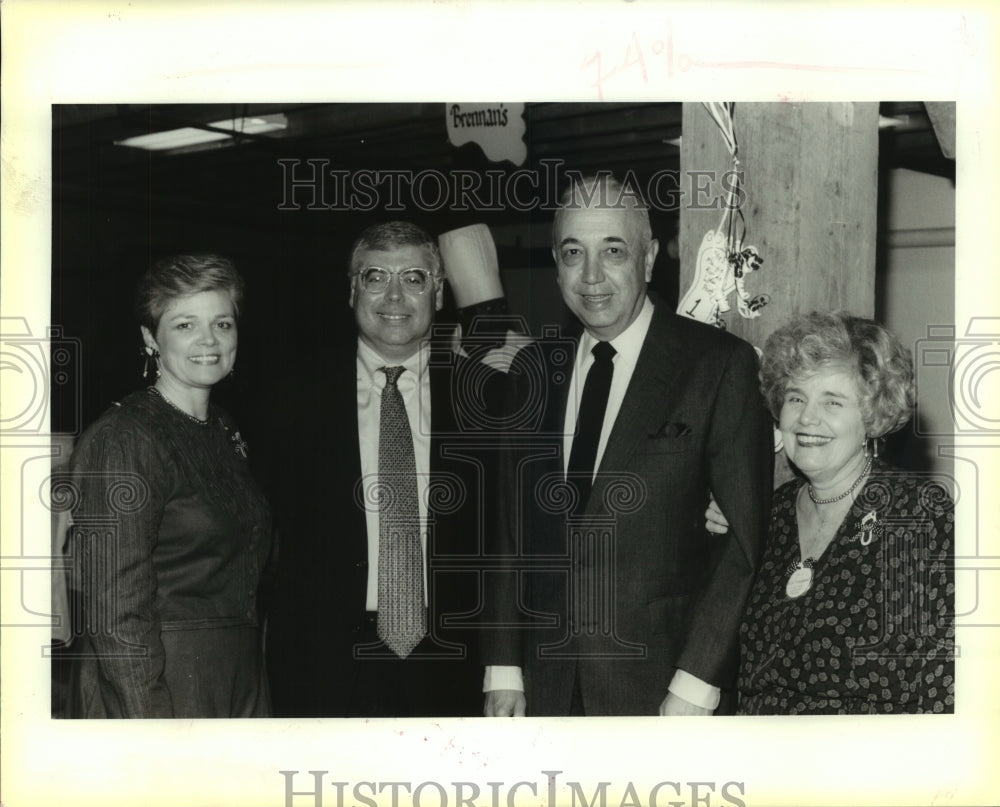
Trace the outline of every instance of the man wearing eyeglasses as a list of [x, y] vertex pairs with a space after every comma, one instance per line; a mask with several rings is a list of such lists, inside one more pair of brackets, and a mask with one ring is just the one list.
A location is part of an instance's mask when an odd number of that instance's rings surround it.
[[[276, 716], [399, 717], [476, 715], [481, 709], [481, 674], [473, 629], [446, 620], [477, 609], [478, 571], [468, 562], [478, 554], [486, 516], [489, 452], [478, 454], [462, 434], [456, 409], [463, 405], [453, 383], [465, 360], [431, 340], [435, 313], [443, 306], [444, 284], [441, 255], [433, 238], [420, 228], [406, 222], [391, 222], [368, 227], [355, 242], [350, 258], [349, 299], [357, 327], [357, 341], [332, 352], [329, 364], [292, 394], [302, 409], [275, 434], [278, 451], [269, 459], [280, 478], [272, 490], [279, 533], [278, 579], [267, 630], [267, 656]], [[452, 273], [459, 305], [486, 301], [494, 312], [502, 301], [497, 268], [460, 263]]]

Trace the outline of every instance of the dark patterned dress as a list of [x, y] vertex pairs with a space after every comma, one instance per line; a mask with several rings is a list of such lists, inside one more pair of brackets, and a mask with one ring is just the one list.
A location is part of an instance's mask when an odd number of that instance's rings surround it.
[[943, 484], [929, 476], [905, 473], [877, 461], [867, 482], [825, 552], [814, 562], [812, 587], [795, 599], [785, 593], [789, 570], [800, 561], [795, 501], [803, 482], [795, 479], [779, 488], [774, 494], [769, 540], [742, 624], [738, 714], [812, 714], [949, 713], [954, 711], [954, 519], [952, 499]]
[[70, 460], [75, 500], [70, 545], [72, 573], [82, 597], [71, 654], [74, 665], [66, 714], [72, 717], [170, 718], [267, 717], [270, 710], [256, 607], [257, 588], [270, 548], [270, 512], [266, 501], [249, 473], [245, 445], [227, 413], [211, 405], [207, 423], [199, 423], [148, 390], [133, 393], [100, 417], [81, 438]]

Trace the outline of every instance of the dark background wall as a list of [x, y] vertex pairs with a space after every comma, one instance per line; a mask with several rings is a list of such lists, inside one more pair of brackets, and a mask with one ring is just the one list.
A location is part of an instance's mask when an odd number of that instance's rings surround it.
[[[369, 223], [396, 218], [413, 220], [434, 234], [475, 222], [486, 222], [495, 233], [503, 276], [513, 309], [527, 318], [529, 328], [537, 333], [543, 324], [566, 324], [567, 316], [556, 293], [548, 245], [551, 211], [500, 204], [499, 209], [456, 210], [453, 204], [430, 209], [405, 193], [397, 200], [403, 210], [385, 210], [386, 194], [372, 210], [351, 210], [338, 202], [332, 182], [323, 195], [338, 209], [310, 209], [311, 192], [299, 188], [289, 200], [287, 160], [299, 161], [296, 177], [306, 176], [307, 160], [324, 160], [323, 170], [354, 175], [359, 171], [473, 172], [502, 186], [520, 168], [508, 162], [491, 163], [475, 143], [456, 147], [447, 140], [445, 104], [59, 105], [53, 107], [53, 214], [52, 319], [68, 338], [80, 340], [80, 399], [53, 395], [52, 431], [74, 431], [93, 420], [110, 402], [143, 385], [138, 324], [132, 313], [133, 284], [152, 260], [181, 251], [215, 251], [234, 259], [248, 284], [235, 378], [221, 385], [215, 397], [238, 415], [255, 400], [258, 391], [311, 364], [333, 341], [353, 337], [353, 320], [347, 304], [346, 264], [353, 239]], [[680, 104], [550, 104], [525, 104], [527, 158], [523, 166], [544, 184], [566, 178], [550, 167], [557, 161], [562, 171], [632, 173], [643, 186], [655, 172], [679, 172]], [[275, 136], [241, 137], [233, 145], [170, 154], [147, 152], [115, 144], [126, 136], [242, 116], [285, 113], [288, 128]], [[885, 135], [881, 144], [885, 167], [905, 166], [953, 176], [953, 163], [942, 159], [927, 119], [914, 114], [909, 125]], [[652, 286], [672, 307], [677, 301], [676, 209], [653, 209], [652, 227], [662, 243]], [[917, 110], [920, 104], [897, 104], [886, 111]], [[450, 300], [440, 318], [455, 319]], [[555, 196], [561, 187], [539, 192]], [[726, 166], [696, 166], [707, 171]]]
[[[214, 251], [232, 258], [247, 280], [248, 291], [241, 328], [236, 377], [218, 388], [217, 396], [237, 413], [256, 390], [310, 364], [332, 341], [352, 337], [354, 324], [347, 303], [346, 266], [353, 238], [370, 223], [397, 218], [413, 220], [434, 234], [480, 221], [506, 233], [507, 244], [498, 237], [501, 267], [519, 275], [508, 283], [517, 310], [538, 325], [564, 320], [554, 286], [547, 242], [551, 211], [455, 209], [432, 202], [434, 210], [411, 196], [406, 183], [389, 211], [388, 185], [374, 210], [348, 210], [338, 201], [335, 181], [327, 181], [319, 199], [307, 188], [290, 189], [290, 181], [311, 175], [307, 160], [324, 160], [326, 172], [382, 171], [503, 172], [507, 178], [518, 168], [509, 162], [490, 163], [476, 144], [453, 147], [447, 139], [444, 104], [264, 106], [53, 107], [53, 265], [52, 316], [67, 337], [82, 340], [82, 424], [90, 422], [114, 399], [142, 385], [139, 327], [131, 312], [134, 282], [154, 259], [177, 252]], [[677, 166], [677, 150], [661, 141], [680, 132], [678, 105], [555, 105], [537, 105], [527, 111], [529, 158], [524, 167], [537, 172], [539, 159], [562, 160], [567, 168], [653, 171]], [[284, 109], [290, 125], [281, 137], [249, 139], [232, 146], [175, 154], [145, 152], [114, 144], [124, 136], [273, 110]], [[676, 268], [664, 253], [656, 282], [676, 299]], [[55, 400], [53, 430], [72, 428], [71, 401]], [[673, 234], [676, 212], [656, 213], [655, 229]], [[336, 209], [310, 209], [319, 200], [336, 205]], [[442, 320], [454, 319], [450, 296]], [[619, 149], [626, 134], [636, 150]], [[640, 150], [640, 137], [653, 144]], [[300, 162], [291, 169], [278, 161]], [[492, 197], [484, 188], [478, 198]]]

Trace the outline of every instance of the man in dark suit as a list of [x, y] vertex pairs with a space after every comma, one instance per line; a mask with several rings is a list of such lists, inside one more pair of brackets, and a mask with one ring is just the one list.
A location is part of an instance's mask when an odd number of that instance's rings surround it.
[[[443, 301], [442, 261], [436, 243], [424, 230], [403, 221], [370, 226], [356, 241], [350, 261], [350, 299], [359, 338], [332, 351], [315, 376], [282, 390], [287, 416], [268, 424], [271, 448], [266, 467], [278, 531], [277, 579], [267, 624], [266, 653], [276, 716], [351, 717], [468, 715], [480, 712], [482, 674], [474, 633], [460, 616], [475, 611], [479, 598], [477, 567], [487, 509], [484, 492], [491, 451], [477, 454], [477, 435], [468, 433], [469, 404], [457, 390], [463, 387], [463, 358], [431, 341], [434, 318]], [[481, 301], [500, 286], [497, 274], [476, 290]]]
[[[757, 361], [752, 346], [727, 333], [676, 315], [646, 295], [659, 243], [651, 235], [648, 213], [639, 196], [607, 176], [573, 186], [562, 199], [553, 224], [553, 250], [562, 297], [585, 329], [574, 341], [544, 340], [521, 351], [511, 375], [527, 384], [513, 405], [522, 409], [534, 401], [540, 411], [532, 436], [512, 439], [504, 459], [502, 516], [498, 548], [511, 570], [493, 590], [484, 640], [486, 715], [639, 715], [708, 714], [728, 708], [724, 693], [734, 685], [740, 623], [767, 524], [773, 461], [772, 430], [757, 388]], [[710, 489], [726, 513], [738, 514], [739, 525], [721, 542], [703, 528]], [[529, 371], [532, 363], [547, 369], [543, 374]]]

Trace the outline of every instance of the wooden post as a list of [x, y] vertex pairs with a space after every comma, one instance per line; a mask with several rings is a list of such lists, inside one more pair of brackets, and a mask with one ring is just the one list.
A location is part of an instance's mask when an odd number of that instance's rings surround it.
[[[745, 319], [738, 313], [735, 294], [729, 295], [730, 310], [722, 317], [730, 331], [761, 348], [771, 332], [801, 311], [843, 309], [867, 318], [874, 315], [877, 197], [878, 107], [876, 103], [735, 103], [733, 119], [745, 195], [742, 210], [746, 225], [745, 246], [755, 246], [763, 259], [762, 269], [747, 276], [745, 287], [749, 295], [766, 294], [771, 298], [758, 319]], [[701, 187], [700, 193], [690, 194], [681, 207], [679, 241], [681, 286], [678, 299], [683, 300], [695, 277], [698, 251], [706, 232], [720, 226], [720, 207], [708, 207], [709, 200], [725, 200], [727, 190], [720, 177], [733, 166], [721, 131], [707, 110], [699, 103], [684, 103], [681, 154], [682, 188]], [[784, 460], [776, 464], [775, 485], [787, 480], [792, 475]]]
[[[813, 310], [845, 309], [863, 317], [874, 315], [878, 140], [878, 103], [735, 103], [733, 119], [745, 195], [742, 209], [746, 224], [744, 245], [757, 247], [764, 261], [761, 269], [747, 277], [746, 288], [750, 295], [769, 294], [770, 302], [757, 320], [743, 319], [737, 311], [735, 295], [730, 296], [731, 310], [722, 316], [730, 331], [761, 347], [769, 334], [796, 313]], [[726, 190], [720, 176], [733, 166], [719, 127], [701, 103], [684, 103], [681, 154], [682, 187], [689, 189], [697, 181], [703, 190], [686, 198], [680, 212], [680, 300], [694, 279], [696, 255], [705, 233], [719, 226], [721, 209], [703, 207], [711, 201], [726, 198]], [[716, 172], [713, 181], [706, 172]]]

